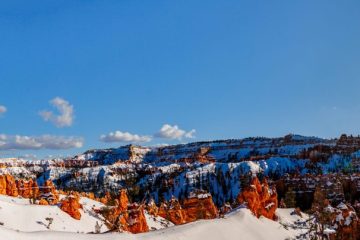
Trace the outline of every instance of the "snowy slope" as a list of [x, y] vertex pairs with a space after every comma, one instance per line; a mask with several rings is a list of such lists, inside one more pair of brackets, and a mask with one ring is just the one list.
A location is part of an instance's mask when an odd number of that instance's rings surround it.
[[[80, 210], [82, 216], [80, 220], [76, 220], [72, 218], [66, 213], [60, 210], [59, 206], [43, 206], [30, 204], [28, 199], [18, 198], [0, 195], [0, 223], [3, 223], [3, 227], [12, 230], [18, 230], [24, 232], [47, 231], [57, 231], [81, 233], [86, 233], [93, 232], [95, 229], [96, 222], [102, 223], [100, 217], [93, 211], [93, 207], [98, 208], [105, 206], [101, 203], [87, 198], [81, 198], [80, 202], [83, 206], [83, 210]], [[160, 217], [153, 217], [146, 213], [145, 215], [150, 229], [155, 230], [162, 229], [166, 227], [173, 226], [173, 224], [166, 220]], [[45, 218], [53, 218], [53, 222], [48, 230], [46, 226], [49, 222]], [[108, 230], [106, 226], [102, 224], [101, 232], [104, 232]]]
[[[223, 219], [205, 220], [179, 226], [175, 226], [152, 232], [134, 235], [125, 233], [85, 234], [81, 233], [92, 231], [96, 218], [85, 212], [81, 221], [73, 220], [56, 207], [28, 205], [24, 200], [0, 196], [1, 213], [0, 217], [5, 225], [0, 227], [0, 237], [13, 240], [39, 240], [43, 239], [56, 240], [89, 240], [93, 239], [102, 240], [118, 239], [127, 240], [143, 240], [147, 239], [156, 240], [179, 240], [183, 239], [190, 240], [202, 239], [213, 240], [244, 239], [251, 240], [274, 239], [284, 239], [293, 238], [302, 231], [289, 228], [285, 229], [283, 225], [277, 222], [264, 218], [256, 219], [248, 209], [239, 209], [229, 214]], [[289, 225], [293, 224], [298, 221], [305, 220], [297, 216], [291, 215], [291, 209], [278, 209], [277, 213], [281, 221]], [[54, 217], [54, 222], [50, 231], [35, 221], [42, 220], [48, 216]], [[90, 205], [94, 203], [87, 199], [81, 200]], [[36, 232], [23, 232], [28, 230]], [[14, 231], [20, 229], [22, 231]]]
[[[47, 206], [31, 205], [28, 199], [17, 198], [0, 195], [0, 222], [2, 222], [4, 227], [10, 229], [28, 232], [33, 231], [50, 231], [46, 228], [47, 222], [46, 218], [53, 218], [53, 222], [50, 227], [50, 230], [59, 231], [86, 233], [94, 231], [95, 227], [96, 221], [100, 221], [91, 209], [93, 205], [99, 206], [99, 203], [86, 198], [81, 199], [84, 209], [80, 211], [82, 216], [80, 221], [73, 219], [66, 213], [60, 210], [59, 206]], [[106, 231], [107, 229], [104, 225], [101, 231]]]

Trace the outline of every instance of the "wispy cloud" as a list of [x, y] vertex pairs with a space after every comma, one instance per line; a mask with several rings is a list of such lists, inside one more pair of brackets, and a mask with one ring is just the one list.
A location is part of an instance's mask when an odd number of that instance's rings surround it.
[[7, 112], [7, 108], [5, 106], [1, 105], [0, 106], [0, 116], [6, 112]]
[[151, 138], [153, 137], [149, 136], [134, 134], [128, 133], [130, 132], [114, 131], [116, 132], [112, 132], [100, 136], [100, 140], [104, 142], [149, 142], [153, 139]]
[[18, 158], [29, 160], [34, 160], [38, 159], [37, 155], [33, 154], [26, 154], [18, 156]]
[[48, 121], [52, 122], [55, 126], [60, 128], [63, 127], [69, 127], [72, 125], [74, 116], [74, 111], [73, 107], [69, 102], [62, 98], [58, 97], [56, 97], [50, 101], [50, 104], [58, 110], [59, 114], [55, 114], [51, 111], [44, 110], [39, 113], [40, 115], [44, 120], [44, 121]]
[[173, 125], [173, 126], [168, 124], [164, 124], [160, 130], [154, 136], [159, 138], [174, 139], [190, 138], [195, 138], [194, 133], [195, 135], [196, 130], [195, 129], [188, 131], [183, 130], [178, 127], [177, 125]]
[[82, 147], [84, 142], [83, 138], [77, 137], [69, 137], [49, 135], [33, 136], [11, 135], [0, 134], [0, 150], [28, 150], [51, 149], [65, 149], [78, 148]]

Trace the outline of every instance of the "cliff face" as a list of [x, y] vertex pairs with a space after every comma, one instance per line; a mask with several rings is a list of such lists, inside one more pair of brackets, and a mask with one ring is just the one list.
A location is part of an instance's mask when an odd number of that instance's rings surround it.
[[263, 216], [270, 219], [274, 220], [276, 217], [275, 212], [278, 206], [277, 194], [275, 188], [270, 188], [265, 178], [261, 184], [256, 176], [254, 177], [251, 182], [250, 186], [246, 188], [240, 193], [238, 197], [238, 201], [240, 204], [247, 203], [249, 209], [258, 217]]

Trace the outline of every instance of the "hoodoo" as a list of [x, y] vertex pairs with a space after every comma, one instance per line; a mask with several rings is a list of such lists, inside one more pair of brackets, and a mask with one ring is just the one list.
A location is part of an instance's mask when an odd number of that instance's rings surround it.
[[195, 221], [199, 219], [213, 219], [217, 217], [218, 217], [218, 210], [214, 204], [212, 197], [210, 193], [203, 192], [199, 192], [197, 193], [192, 193], [188, 199], [185, 199], [184, 204], [184, 209], [186, 213], [186, 222], [190, 222]]
[[73, 218], [79, 220], [81, 219], [81, 214], [79, 210], [80, 208], [81, 210], [82, 206], [79, 202], [80, 198], [79, 196], [71, 195], [69, 195], [69, 196], [61, 201], [60, 206], [61, 210], [67, 213]]
[[276, 218], [275, 212], [278, 206], [278, 203], [276, 189], [271, 187], [270, 188], [265, 178], [261, 184], [257, 177], [254, 177], [251, 182], [250, 186], [246, 187], [239, 195], [237, 199], [240, 204], [247, 203], [248, 208], [258, 217], [263, 216], [270, 219], [275, 220]]
[[149, 228], [147, 224], [144, 212], [144, 208], [143, 205], [139, 205], [135, 203], [131, 204], [130, 203], [125, 189], [119, 191], [119, 196], [116, 200], [116, 205], [112, 207], [102, 209], [102, 213], [106, 220], [108, 227], [114, 231], [127, 231], [133, 233], [137, 233], [148, 232]]
[[167, 202], [163, 202], [160, 206], [159, 210], [158, 215], [170, 221], [176, 225], [178, 225], [186, 223], [186, 212], [182, 207], [177, 199], [173, 196], [167, 204]]

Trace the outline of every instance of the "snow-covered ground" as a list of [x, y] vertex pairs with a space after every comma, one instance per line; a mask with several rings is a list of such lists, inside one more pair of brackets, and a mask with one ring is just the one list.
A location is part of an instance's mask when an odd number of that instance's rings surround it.
[[[61, 210], [58, 206], [43, 206], [30, 204], [29, 199], [17, 198], [1, 195], [0, 196], [0, 225], [5, 228], [12, 230], [24, 232], [51, 231], [81, 233], [87, 233], [94, 232], [96, 223], [97, 221], [101, 226], [101, 232], [104, 232], [108, 230], [106, 226], [102, 224], [101, 217], [94, 212], [93, 208], [99, 208], [105, 205], [101, 203], [87, 198], [81, 198], [80, 202], [83, 206], [83, 210], [80, 210], [81, 214], [81, 220], [76, 220], [72, 218], [66, 213]], [[161, 217], [153, 217], [146, 213], [147, 221], [150, 229], [155, 230], [174, 225]], [[47, 228], [48, 222], [47, 218], [52, 218], [53, 220], [49, 228]]]
[[[75, 220], [55, 206], [46, 206], [30, 205], [27, 199], [14, 198], [0, 195], [0, 222], [4, 224], [0, 228], [0, 235], [2, 239], [21, 240], [39, 240], [43, 239], [56, 240], [108, 240], [112, 239], [133, 240], [149, 239], [154, 240], [179, 240], [183, 239], [190, 240], [203, 239], [210, 240], [245, 239], [249, 240], [274, 239], [292, 239], [306, 230], [297, 228], [306, 220], [307, 216], [301, 217], [291, 214], [292, 209], [278, 209], [277, 214], [279, 218], [278, 222], [264, 218], [256, 219], [249, 210], [244, 208], [238, 209], [227, 215], [222, 219], [204, 220], [179, 226], [171, 226], [167, 228], [163, 228], [166, 223], [164, 219], [155, 219], [151, 216], [147, 216], [149, 226], [160, 230], [142, 234], [111, 233], [99, 234], [84, 234], [94, 231], [95, 223], [99, 220], [92, 210], [93, 206], [98, 207], [102, 204], [83, 197], [81, 201], [84, 207], [81, 220]], [[49, 229], [46, 228], [47, 221], [45, 220], [48, 216], [54, 219]], [[102, 231], [107, 230], [104, 225]]]
[[[96, 221], [101, 222], [92, 210], [93, 206], [99, 207], [102, 204], [83, 197], [80, 202], [83, 204], [83, 210], [80, 210], [82, 216], [80, 221], [74, 219], [64, 212], [57, 206], [42, 206], [30, 204], [29, 199], [24, 199], [11, 197], [0, 195], [0, 221], [5, 228], [27, 232], [40, 231], [50, 231], [47, 228], [48, 222], [45, 218], [52, 218], [53, 222], [50, 226], [50, 230], [80, 233], [86, 233], [94, 231], [95, 227]], [[106, 232], [107, 228], [104, 225], [101, 230]]]

